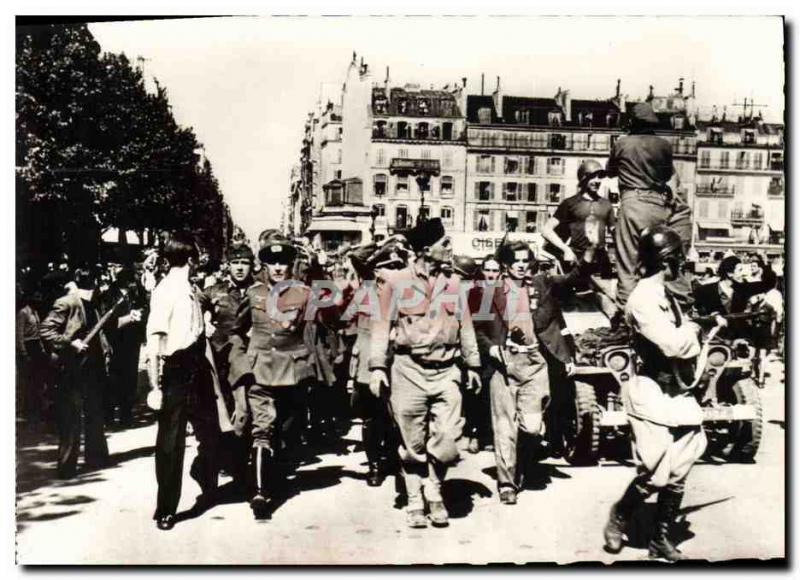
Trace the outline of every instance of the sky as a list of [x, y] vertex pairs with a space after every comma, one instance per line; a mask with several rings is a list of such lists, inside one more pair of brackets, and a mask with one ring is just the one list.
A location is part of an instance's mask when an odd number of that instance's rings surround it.
[[341, 85], [354, 50], [370, 66], [375, 80], [382, 81], [388, 65], [393, 84], [411, 82], [438, 88], [467, 76], [467, 92], [478, 94], [483, 72], [487, 94], [494, 90], [498, 75], [504, 94], [552, 97], [559, 88], [569, 89], [573, 98], [607, 98], [613, 96], [617, 78], [630, 100], [643, 98], [652, 84], [657, 95], [670, 93], [684, 76], [687, 91], [694, 79], [701, 116], [710, 112], [712, 105], [727, 106], [729, 115], [737, 114], [743, 98], [754, 99], [768, 121], [783, 122], [784, 100], [783, 22], [776, 17], [353, 17], [242, 17], [91, 24], [90, 29], [104, 50], [144, 58], [145, 74], [166, 88], [177, 122], [193, 128], [213, 167], [234, 220], [254, 242], [261, 230], [279, 225], [284, 200], [288, 194], [291, 167], [299, 161], [304, 122], [322, 92]]

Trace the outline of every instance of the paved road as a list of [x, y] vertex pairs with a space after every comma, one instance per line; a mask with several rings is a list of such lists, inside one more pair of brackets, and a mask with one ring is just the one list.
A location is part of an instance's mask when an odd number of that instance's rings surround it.
[[[346, 438], [350, 454], [323, 453], [318, 463], [300, 468], [294, 481], [301, 494], [288, 500], [268, 522], [254, 522], [246, 503], [225, 503], [181, 522], [170, 533], [157, 530], [151, 518], [155, 497], [153, 454], [156, 427], [144, 416], [141, 425], [109, 435], [109, 445], [117, 464], [101, 471], [81, 472], [74, 481], [52, 481], [55, 439], [21, 425], [18, 441], [18, 562], [25, 564], [323, 564], [549, 562], [643, 560], [648, 556], [637, 524], [632, 528], [633, 544], [614, 557], [602, 551], [601, 532], [610, 506], [633, 475], [633, 466], [608, 461], [597, 467], [572, 467], [561, 461], [547, 460], [537, 468], [516, 506], [499, 505], [492, 478], [493, 456], [488, 452], [469, 455], [449, 473], [445, 492], [452, 516], [450, 528], [411, 530], [404, 526], [404, 512], [393, 507], [395, 493], [391, 478], [381, 488], [368, 488], [363, 480], [365, 468], [355, 428]], [[765, 432], [756, 464], [739, 465], [700, 464], [691, 475], [678, 526], [682, 550], [692, 557], [713, 560], [784, 557], [785, 551], [784, 383], [782, 366], [774, 362], [768, 387], [762, 392], [765, 404]], [[190, 510], [198, 490], [186, 473], [180, 510]], [[652, 505], [639, 512], [639, 522], [652, 516]], [[194, 456], [192, 439], [187, 458]]]

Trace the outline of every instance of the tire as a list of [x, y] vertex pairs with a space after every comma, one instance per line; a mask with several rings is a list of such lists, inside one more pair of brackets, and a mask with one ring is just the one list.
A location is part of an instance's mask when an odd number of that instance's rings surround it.
[[575, 409], [576, 413], [568, 437], [567, 448], [565, 457], [570, 464], [577, 465], [593, 465], [597, 463], [599, 452], [600, 430], [600, 414], [593, 385], [577, 381], [575, 381]]
[[730, 461], [749, 463], [754, 462], [761, 440], [763, 424], [763, 407], [759, 391], [753, 379], [743, 379], [732, 385], [737, 404], [743, 404], [752, 405], [755, 409], [756, 418], [752, 420], [737, 421], [733, 423], [730, 430], [733, 446], [730, 456]]

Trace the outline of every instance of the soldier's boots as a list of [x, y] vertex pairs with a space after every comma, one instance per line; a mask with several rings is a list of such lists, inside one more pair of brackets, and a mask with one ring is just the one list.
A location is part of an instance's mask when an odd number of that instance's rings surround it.
[[636, 507], [642, 503], [650, 493], [646, 486], [641, 485], [638, 479], [634, 479], [629, 485], [622, 497], [619, 501], [612, 506], [609, 519], [604, 529], [605, 549], [612, 553], [618, 553], [622, 548], [624, 533]]
[[380, 487], [385, 479], [384, 472], [380, 463], [374, 461], [370, 461], [369, 464], [367, 478], [367, 485], [371, 487]]
[[427, 528], [427, 518], [425, 517], [424, 510], [420, 509], [413, 509], [407, 511], [407, 525], [412, 528]]
[[670, 530], [679, 510], [683, 495], [683, 491], [677, 491], [669, 488], [665, 488], [659, 492], [656, 510], [655, 533], [649, 544], [649, 557], [656, 559], [664, 559], [671, 562], [689, 559], [686, 555], [677, 549], [670, 538]]
[[435, 527], [447, 527], [449, 524], [449, 515], [443, 501], [428, 501], [429, 517], [431, 524]]
[[253, 451], [253, 464], [255, 472], [256, 486], [256, 492], [250, 501], [250, 505], [254, 515], [255, 519], [265, 519], [269, 517], [272, 506], [272, 500], [269, 488], [269, 479], [271, 463], [271, 451], [264, 447], [255, 447]]

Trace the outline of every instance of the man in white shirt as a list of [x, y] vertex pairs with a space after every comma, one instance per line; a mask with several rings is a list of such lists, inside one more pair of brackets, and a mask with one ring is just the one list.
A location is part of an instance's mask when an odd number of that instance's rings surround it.
[[147, 327], [148, 372], [151, 386], [148, 405], [158, 412], [158, 431], [156, 445], [156, 474], [158, 485], [157, 507], [154, 517], [160, 530], [169, 530], [175, 525], [175, 516], [180, 498], [187, 420], [191, 421], [198, 444], [198, 454], [193, 463], [190, 473], [200, 486], [203, 493], [201, 500], [207, 504], [211, 493], [216, 489], [218, 472], [216, 458], [220, 435], [210, 366], [205, 357], [204, 325], [198, 292], [189, 280], [198, 261], [198, 249], [189, 234], [174, 234], [166, 245], [164, 253], [171, 269], [153, 290]]

